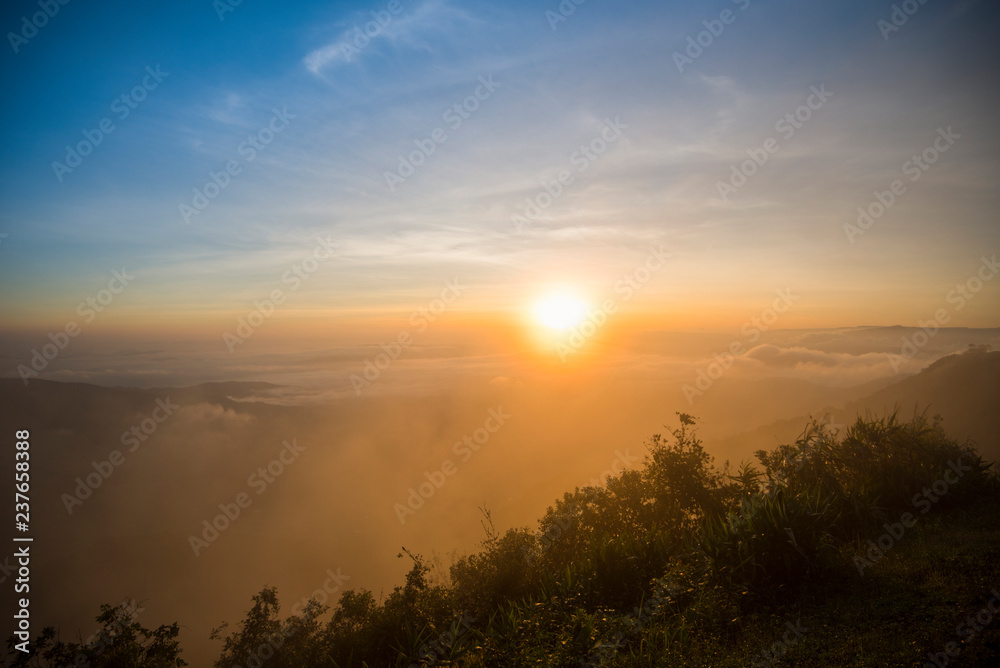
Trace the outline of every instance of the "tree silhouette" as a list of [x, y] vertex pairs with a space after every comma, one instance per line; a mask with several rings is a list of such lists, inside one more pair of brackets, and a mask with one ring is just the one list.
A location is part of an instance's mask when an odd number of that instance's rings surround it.
[[179, 624], [162, 625], [153, 631], [144, 627], [136, 621], [139, 611], [134, 602], [124, 602], [115, 606], [102, 604], [100, 613], [95, 620], [102, 625], [99, 632], [87, 640], [78, 643], [61, 641], [54, 627], [46, 627], [31, 645], [29, 654], [14, 650], [15, 639], [8, 640], [8, 648], [15, 655], [11, 665], [15, 667], [24, 667], [88, 666], [92, 668], [170, 668], [189, 665], [180, 657], [181, 651], [177, 638], [179, 631]]

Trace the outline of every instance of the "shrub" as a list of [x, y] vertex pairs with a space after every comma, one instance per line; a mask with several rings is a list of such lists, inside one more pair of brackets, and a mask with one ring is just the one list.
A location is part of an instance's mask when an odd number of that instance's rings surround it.
[[831, 561], [845, 545], [911, 503], [912, 496], [941, 478], [951, 463], [960, 460], [969, 469], [940, 503], [955, 506], [997, 491], [997, 478], [971, 445], [947, 439], [938, 421], [919, 415], [906, 424], [895, 415], [860, 418], [840, 435], [813, 420], [795, 442], [757, 453], [762, 469], [745, 462], [733, 475], [717, 468], [697, 437], [692, 416], [679, 413], [680, 427], [650, 440], [644, 469], [610, 477], [605, 483], [564, 494], [540, 521], [540, 533], [518, 528], [499, 534], [484, 509], [486, 536], [478, 552], [460, 559], [450, 567], [450, 585], [431, 586], [422, 557], [404, 551], [414, 561], [405, 583], [380, 604], [368, 591], [345, 591], [324, 629], [311, 619], [278, 620], [276, 593], [264, 590], [237, 634], [228, 637], [219, 668], [229, 665], [267, 634], [298, 624], [300, 644], [286, 646], [268, 665], [367, 665], [562, 666], [601, 665], [620, 653], [639, 665], [648, 665], [659, 657], [684, 655], [696, 631], [724, 639], [734, 620], [776, 601], [778, 593], [846, 572], [841, 561]]

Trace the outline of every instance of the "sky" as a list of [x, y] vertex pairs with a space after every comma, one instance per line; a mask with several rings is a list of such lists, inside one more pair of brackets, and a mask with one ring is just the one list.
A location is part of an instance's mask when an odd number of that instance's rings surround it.
[[[86, 544], [68, 567], [75, 590], [52, 605], [68, 630], [119, 593], [151, 598], [149, 620], [181, 620], [198, 664], [218, 654], [207, 632], [224, 619], [239, 619], [251, 594], [276, 577], [288, 604], [309, 593], [325, 570], [343, 564], [358, 585], [380, 590], [402, 580], [398, 545], [471, 547], [480, 539], [479, 504], [489, 504], [505, 527], [533, 522], [553, 498], [595, 477], [683, 411], [697, 415], [713, 451], [734, 461], [752, 455], [740, 434], [866, 397], [972, 343], [1000, 348], [1000, 131], [1000, 6], [993, 0], [712, 0], [708, 2], [577, 0], [374, 0], [362, 2], [7, 0], [0, 8], [0, 380], [15, 400], [0, 403], [0, 418], [29, 424], [53, 455], [47, 474], [61, 493], [118, 445], [119, 434], [143, 420], [155, 395], [183, 402], [176, 418], [72, 521], [55, 494], [41, 496], [62, 542]], [[206, 558], [194, 562], [186, 536], [288, 438], [309, 446], [307, 458]], [[393, 507], [497, 407], [511, 413], [510, 425], [404, 530]], [[34, 378], [148, 389], [132, 392], [28, 382]], [[271, 385], [175, 389], [208, 381], [268, 381]], [[253, 553], [261, 534], [290, 549]], [[988, 393], [968, 386], [969, 406], [987, 405]]]
[[[630, 331], [736, 329], [783, 293], [797, 296], [778, 324], [782, 329], [919, 324], [946, 306], [954, 326], [993, 327], [998, 324], [998, 284], [985, 279], [998, 244], [998, 8], [986, 1], [907, 3], [910, 15], [888, 2], [535, 2], [242, 2], [201, 0], [157, 5], [112, 2], [55, 4], [10, 2], [0, 15], [6, 37], [0, 57], [4, 87], [0, 189], [0, 273], [3, 335], [26, 337], [10, 355], [19, 359], [71, 321], [99, 335], [200, 342], [223, 352], [240, 319], [258, 311], [267, 316], [249, 346], [295, 346], [386, 340], [447, 294], [446, 315], [424, 318], [440, 337], [526, 345], [538, 338], [532, 305], [551, 291], [570, 291], [591, 310], [612, 300], [616, 326]], [[949, 299], [959, 285], [981, 288], [957, 310]], [[109, 299], [100, 309], [81, 307], [89, 299]], [[859, 207], [877, 215], [859, 225]]]

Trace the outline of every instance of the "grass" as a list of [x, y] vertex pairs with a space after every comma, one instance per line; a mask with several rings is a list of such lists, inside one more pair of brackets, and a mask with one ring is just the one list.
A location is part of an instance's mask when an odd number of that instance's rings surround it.
[[[1000, 590], [1000, 499], [988, 499], [976, 506], [927, 515], [880, 561], [860, 577], [851, 562], [856, 545], [846, 546], [839, 552], [845, 566], [840, 576], [807, 583], [774, 606], [735, 621], [724, 633], [693, 632], [689, 646], [630, 657], [624, 654], [606, 665], [619, 667], [662, 666], [702, 667], [750, 666], [756, 657], [762, 665], [807, 667], [824, 666], [862, 667], [925, 666], [928, 653], [942, 652], [947, 643], [961, 641], [954, 628], [964, 619], [981, 611], [993, 596], [991, 589]], [[990, 624], [966, 643], [947, 666], [1000, 666], [1000, 613]], [[761, 655], [787, 631], [786, 623], [798, 620], [810, 630], [773, 665]], [[647, 638], [668, 633], [670, 622], [649, 628]]]

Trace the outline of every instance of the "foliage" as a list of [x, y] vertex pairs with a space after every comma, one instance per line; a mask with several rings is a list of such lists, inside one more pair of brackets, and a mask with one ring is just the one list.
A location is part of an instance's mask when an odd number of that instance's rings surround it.
[[46, 627], [30, 646], [30, 653], [13, 651], [15, 642], [12, 637], [7, 643], [14, 656], [11, 665], [16, 667], [25, 666], [37, 667], [86, 666], [93, 668], [169, 668], [188, 665], [180, 658], [181, 650], [177, 637], [179, 633], [179, 624], [162, 625], [153, 631], [142, 626], [136, 620], [139, 611], [134, 602], [124, 602], [115, 606], [102, 604], [96, 620], [101, 626], [99, 631], [88, 639], [79, 643], [61, 641], [54, 627]]
[[[748, 641], [767, 647], [774, 624], [773, 611], [789, 600], [808, 600], [810, 591], [859, 586], [850, 557], [903, 511], [913, 511], [916, 499], [961, 464], [962, 476], [935, 502], [937, 510], [975, 508], [985, 498], [1000, 509], [997, 477], [971, 444], [948, 439], [938, 418], [860, 417], [841, 434], [813, 420], [794, 443], [756, 453], [761, 468], [744, 461], [734, 472], [717, 466], [697, 435], [694, 417], [678, 412], [679, 427], [650, 439], [643, 469], [624, 471], [603, 483], [565, 493], [541, 518], [537, 533], [523, 527], [497, 532], [489, 511], [483, 507], [485, 536], [478, 551], [453, 562], [445, 582], [432, 582], [424, 558], [405, 549], [398, 555], [413, 562], [404, 582], [381, 601], [365, 590], [345, 590], [332, 610], [313, 600], [300, 612], [282, 620], [277, 591], [268, 586], [255, 596], [244, 620], [229, 634], [225, 625], [212, 632], [224, 645], [215, 667], [467, 666], [471, 667], [558, 666], [748, 665], [758, 650], [737, 656], [724, 648]], [[80, 651], [91, 651], [94, 666], [181, 666], [175, 625], [148, 632], [106, 605], [98, 619], [115, 634], [107, 650], [100, 652], [58, 642], [47, 628], [29, 665], [62, 665]]]
[[423, 561], [418, 555], [404, 585], [380, 604], [367, 592], [345, 592], [325, 631], [314, 642], [325, 648], [328, 664], [307, 662], [300, 665], [598, 666], [625, 660], [627, 665], [654, 665], [660, 656], [680, 656], [698, 645], [695, 630], [724, 642], [732, 637], [732, 621], [753, 618], [799, 588], [845, 576], [843, 550], [910, 504], [912, 495], [940, 478], [959, 458], [969, 469], [939, 507], [960, 507], [975, 499], [997, 496], [996, 478], [971, 444], [948, 440], [939, 422], [918, 414], [911, 422], [901, 422], [895, 413], [883, 418], [859, 418], [842, 435], [813, 420], [794, 443], [756, 453], [762, 468], [744, 462], [731, 474], [727, 465], [720, 470], [697, 436], [694, 417], [678, 412], [679, 427], [651, 438], [643, 469], [609, 477], [605, 483], [568, 492], [542, 516], [537, 533], [524, 529], [495, 530], [489, 511], [483, 508], [486, 536], [478, 552], [458, 559], [450, 569], [450, 586], [429, 586]]
[[224, 640], [223, 652], [214, 664], [216, 668], [239, 668], [256, 665], [266, 661], [267, 665], [276, 668], [289, 668], [306, 665], [318, 665], [323, 656], [323, 638], [320, 633], [321, 627], [316, 619], [328, 609], [315, 601], [309, 601], [301, 615], [295, 615], [282, 622], [279, 617], [280, 606], [276, 588], [266, 587], [253, 597], [253, 605], [237, 631], [225, 636], [226, 624], [212, 631], [211, 638]]

